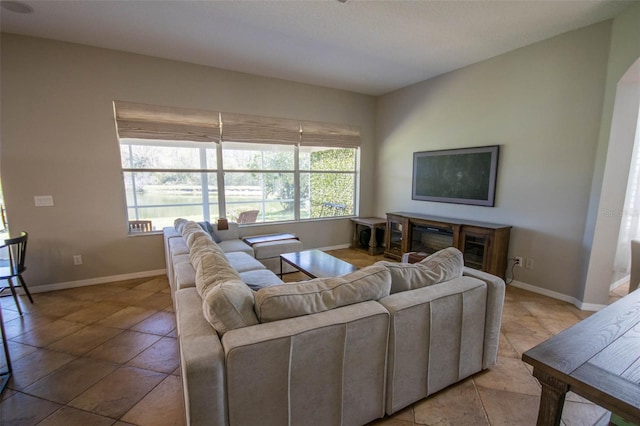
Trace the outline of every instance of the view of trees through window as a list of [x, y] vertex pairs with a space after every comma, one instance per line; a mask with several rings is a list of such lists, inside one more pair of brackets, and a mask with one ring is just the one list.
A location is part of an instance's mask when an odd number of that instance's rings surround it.
[[220, 144], [196, 142], [148, 140], [147, 139], [120, 139], [123, 174], [129, 220], [151, 220], [155, 230], [173, 224], [174, 218], [183, 217], [197, 221], [206, 220], [213, 221], [223, 216], [235, 221], [243, 211], [258, 210], [257, 222], [291, 221], [325, 217], [353, 215], [355, 211], [357, 152], [356, 148], [300, 147], [293, 145], [259, 144], [224, 142]]

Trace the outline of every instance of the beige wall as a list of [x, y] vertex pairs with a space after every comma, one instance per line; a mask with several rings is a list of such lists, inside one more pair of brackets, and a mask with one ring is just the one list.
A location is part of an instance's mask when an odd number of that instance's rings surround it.
[[[582, 293], [581, 273], [585, 256], [582, 246], [598, 139], [608, 57], [611, 23], [609, 21], [558, 36], [391, 93], [379, 98], [377, 122], [378, 155], [377, 214], [398, 210], [411, 211], [434, 215], [507, 224], [513, 226], [509, 255], [534, 259], [534, 269], [517, 268], [516, 280], [555, 294], [565, 295], [571, 300], [578, 300]], [[494, 208], [416, 201], [411, 201], [412, 152], [419, 151], [495, 144], [501, 145], [496, 202]]]
[[[27, 279], [31, 287], [136, 273], [165, 268], [161, 236], [127, 236], [125, 205], [120, 168], [119, 149], [116, 137], [111, 101], [121, 100], [351, 124], [361, 127], [363, 148], [360, 199], [360, 212], [370, 215], [373, 209], [374, 143], [375, 98], [351, 93], [120, 52], [34, 38], [3, 34], [1, 41], [1, 173], [11, 232], [25, 230], [30, 233]], [[255, 227], [247, 231], [255, 234], [281, 230], [296, 232], [307, 248], [348, 244], [351, 229], [350, 220], [343, 220]], [[53, 195], [55, 207], [34, 207], [34, 195]], [[83, 256], [84, 265], [73, 266], [72, 258], [76, 253]]]

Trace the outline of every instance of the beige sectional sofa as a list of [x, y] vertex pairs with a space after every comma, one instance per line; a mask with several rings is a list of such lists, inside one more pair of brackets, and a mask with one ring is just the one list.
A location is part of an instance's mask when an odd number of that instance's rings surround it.
[[[415, 265], [381, 262], [344, 276], [282, 284], [272, 271], [273, 283], [253, 292], [247, 285], [229, 257], [195, 222], [176, 220], [176, 229], [164, 229], [167, 264], [176, 314], [187, 423], [193, 425], [362, 425], [396, 411], [496, 363], [505, 284], [500, 278], [463, 267], [461, 252], [453, 248], [443, 250]], [[188, 255], [175, 249], [181, 244], [187, 247]]]

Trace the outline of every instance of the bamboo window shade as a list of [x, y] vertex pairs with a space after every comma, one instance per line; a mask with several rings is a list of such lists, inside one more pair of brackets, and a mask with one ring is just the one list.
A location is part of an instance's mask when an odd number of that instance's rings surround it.
[[186, 108], [153, 105], [121, 101], [113, 101], [118, 134], [120, 138], [154, 139], [161, 140], [182, 140], [202, 142], [218, 142], [222, 140], [232, 142], [283, 144], [326, 147], [356, 148], [360, 146], [360, 131], [358, 127], [349, 125], [269, 117]]
[[302, 134], [301, 143], [302, 146], [316, 146], [329, 147], [352, 148], [356, 148], [360, 146], [360, 130], [355, 126], [340, 124], [327, 123], [307, 121], [301, 121]]
[[157, 139], [162, 140], [183, 140], [201, 142], [220, 142], [220, 127], [219, 112], [204, 110], [166, 106], [161, 106], [119, 101], [115, 101], [114, 106], [118, 135], [122, 138]]
[[224, 112], [221, 113], [222, 121], [222, 140], [230, 142], [261, 143], [268, 143], [289, 144], [296, 145], [300, 143], [300, 122], [296, 120], [267, 117]]

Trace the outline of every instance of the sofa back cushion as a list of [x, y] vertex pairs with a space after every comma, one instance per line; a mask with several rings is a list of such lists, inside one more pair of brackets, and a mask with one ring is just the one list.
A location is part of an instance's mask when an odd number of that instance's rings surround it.
[[388, 295], [391, 287], [391, 277], [389, 271], [381, 266], [370, 266], [343, 276], [328, 278], [318, 278], [308, 281], [274, 286], [261, 289], [255, 294], [255, 311], [260, 322], [268, 322], [326, 311], [339, 307], [370, 300], [377, 300]]
[[199, 238], [203, 238], [211, 240], [211, 236], [205, 231], [195, 222], [187, 222], [183, 228], [182, 235], [185, 242], [190, 249], [193, 243]]
[[203, 299], [203, 313], [208, 322], [213, 326], [217, 333], [221, 336], [228, 331], [257, 324], [259, 324], [254, 311], [254, 292], [243, 282], [239, 279], [229, 279], [217, 285], [209, 287]]
[[196, 270], [202, 256], [207, 253], [219, 253], [224, 256], [224, 253], [218, 245], [209, 238], [201, 237], [194, 240], [191, 245], [189, 252], [189, 261]]
[[228, 222], [228, 229], [224, 230], [219, 230], [216, 223], [211, 223], [212, 228], [215, 233], [220, 239], [222, 241], [234, 240], [240, 238], [239, 233], [239, 227], [237, 223], [233, 222]]
[[215, 251], [199, 251], [197, 256], [190, 256], [195, 259], [191, 261], [196, 271], [195, 280], [196, 288], [203, 299], [211, 288], [220, 285], [226, 281], [241, 280], [240, 275], [231, 267], [223, 253]]
[[174, 220], [174, 226], [178, 233], [182, 234], [182, 229], [183, 231], [184, 225], [189, 221], [186, 219], [182, 218], [178, 218]]
[[390, 271], [392, 280], [391, 289], [391, 294], [424, 287], [457, 278], [462, 276], [464, 267], [463, 255], [459, 250], [453, 247], [449, 247], [435, 253], [419, 262], [414, 264], [389, 262], [385, 261], [377, 262], [376, 265], [384, 266]]

